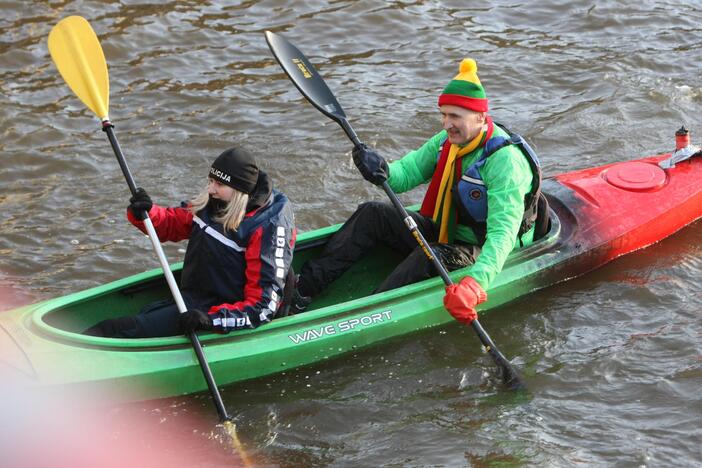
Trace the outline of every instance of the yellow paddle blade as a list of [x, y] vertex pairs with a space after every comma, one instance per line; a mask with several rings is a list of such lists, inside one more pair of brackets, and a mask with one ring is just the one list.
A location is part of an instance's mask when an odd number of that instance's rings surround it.
[[109, 95], [109, 81], [107, 67], [102, 48], [96, 35], [87, 20], [79, 16], [70, 16], [62, 20], [54, 26], [49, 35], [48, 46], [51, 56], [63, 79], [83, 103], [89, 108], [102, 120], [108, 119]]

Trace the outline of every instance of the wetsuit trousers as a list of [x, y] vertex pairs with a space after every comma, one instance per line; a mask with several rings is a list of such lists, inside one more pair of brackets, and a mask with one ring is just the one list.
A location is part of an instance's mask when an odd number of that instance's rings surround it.
[[[318, 258], [307, 261], [302, 267], [297, 287], [300, 294], [304, 296], [315, 296], [340, 276], [374, 247], [384, 245], [406, 257], [377, 288], [374, 292], [382, 292], [439, 275], [433, 264], [426, 256], [394, 207], [390, 203], [374, 202], [367, 202], [360, 205], [354, 213], [331, 238]], [[480, 251], [478, 246], [457, 243], [452, 245], [438, 243], [438, 228], [432, 219], [415, 212], [410, 212], [420, 231], [449, 272], [473, 264]]]
[[[84, 334], [103, 337], [124, 338], [144, 338], [173, 336], [183, 334], [179, 324], [179, 317], [180, 313], [174, 300], [163, 300], [151, 303], [142, 308], [137, 315], [104, 320], [84, 331]], [[187, 308], [198, 308], [206, 312], [212, 304], [194, 300], [183, 292], [183, 298]]]

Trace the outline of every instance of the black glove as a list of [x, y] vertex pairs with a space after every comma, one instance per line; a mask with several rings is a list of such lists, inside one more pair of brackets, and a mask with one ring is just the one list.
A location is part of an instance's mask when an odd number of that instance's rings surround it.
[[206, 330], [210, 331], [213, 330], [213, 324], [208, 314], [198, 309], [189, 309], [179, 315], [179, 324], [181, 332], [185, 334], [192, 331], [202, 330]]
[[151, 209], [153, 205], [153, 203], [150, 197], [146, 191], [142, 188], [137, 188], [135, 193], [129, 200], [131, 204], [127, 207], [132, 213], [136, 219], [140, 220], [144, 220], [146, 217], [144, 212], [148, 213]]
[[354, 163], [364, 178], [375, 185], [381, 185], [389, 178], [389, 168], [387, 163], [383, 157], [379, 155], [376, 151], [363, 144], [353, 147], [352, 155]]

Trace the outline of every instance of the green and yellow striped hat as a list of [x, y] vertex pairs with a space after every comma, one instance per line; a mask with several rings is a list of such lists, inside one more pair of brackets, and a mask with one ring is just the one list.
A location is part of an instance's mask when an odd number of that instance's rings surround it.
[[477, 64], [474, 59], [466, 58], [461, 61], [459, 68], [459, 72], [449, 83], [444, 89], [438, 100], [438, 105], [453, 105], [479, 112], [488, 112], [488, 99], [477, 75]]

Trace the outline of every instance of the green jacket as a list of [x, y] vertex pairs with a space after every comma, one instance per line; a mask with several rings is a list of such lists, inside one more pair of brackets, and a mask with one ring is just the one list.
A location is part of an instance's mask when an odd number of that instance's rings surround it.
[[[516, 146], [510, 145], [500, 149], [491, 155], [479, 171], [487, 187], [488, 199], [487, 231], [486, 240], [474, 265], [470, 267], [467, 274], [475, 279], [485, 290], [502, 269], [508, 254], [519, 245], [518, 232], [524, 213], [524, 201], [526, 194], [531, 191], [533, 178], [532, 171], [526, 158]], [[401, 159], [390, 163], [390, 175], [388, 182], [391, 188], [398, 193], [405, 192], [419, 185], [431, 181], [441, 149], [441, 144], [447, 137], [446, 131], [442, 131], [429, 139], [422, 147], [408, 153]], [[477, 238], [469, 226], [457, 225], [456, 238], [466, 243], [477, 244]], [[462, 167], [463, 171], [482, 155], [482, 147], [462, 157]], [[525, 246], [533, 241], [533, 228], [520, 238]], [[493, 136], [509, 136], [495, 124]]]

